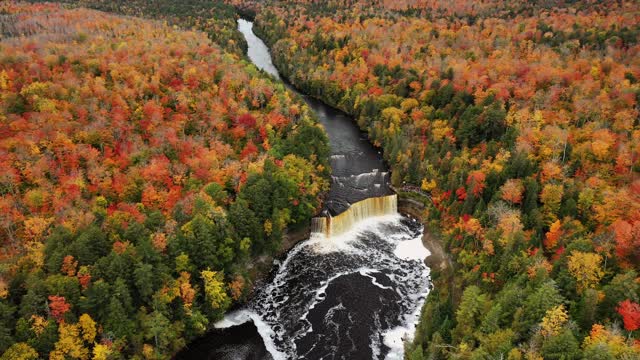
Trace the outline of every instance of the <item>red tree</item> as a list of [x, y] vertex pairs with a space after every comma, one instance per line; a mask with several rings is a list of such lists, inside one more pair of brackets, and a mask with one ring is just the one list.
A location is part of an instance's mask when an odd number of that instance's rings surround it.
[[64, 318], [64, 314], [70, 310], [71, 305], [67, 303], [65, 297], [61, 296], [50, 295], [48, 298], [50, 302], [49, 306], [51, 313], [51, 315], [55, 318], [57, 322], [61, 322]]
[[238, 124], [243, 126], [246, 128], [254, 128], [256, 125], [256, 120], [251, 114], [247, 113], [242, 115], [238, 116], [237, 121]]
[[617, 309], [618, 313], [622, 316], [624, 324], [625, 329], [628, 331], [633, 331], [640, 328], [640, 305], [631, 301], [627, 299], [627, 300], [620, 302], [619, 306]]
[[482, 171], [476, 170], [477, 171], [472, 171], [469, 175], [467, 179], [466, 184], [471, 186], [471, 192], [475, 197], [479, 197], [482, 193], [485, 187], [485, 181], [486, 175]]

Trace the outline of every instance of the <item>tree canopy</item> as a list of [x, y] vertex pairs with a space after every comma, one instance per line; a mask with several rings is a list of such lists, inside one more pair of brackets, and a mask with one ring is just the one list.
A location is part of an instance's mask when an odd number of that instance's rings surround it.
[[[633, 330], [638, 288], [623, 289], [622, 277], [635, 285], [639, 268], [640, 200], [640, 129], [638, 105], [640, 98], [640, 31], [638, 2], [556, 1], [389, 1], [367, 0], [327, 1], [273, 1], [229, 0], [236, 7], [255, 15], [255, 30], [270, 46], [277, 69], [295, 86], [354, 116], [392, 167], [394, 185], [429, 192], [424, 219], [439, 232], [456, 265], [454, 272], [446, 276], [433, 269], [436, 290], [429, 295], [415, 340], [406, 352], [414, 359], [470, 358], [549, 359], [638, 357], [637, 330], [620, 335], [620, 323]], [[599, 340], [585, 341], [594, 332]]]
[[[9, 358], [168, 358], [189, 341], [204, 333], [233, 303], [246, 297], [256, 273], [250, 270], [254, 258], [279, 252], [285, 228], [305, 224], [321, 207], [322, 194], [328, 190], [328, 139], [304, 103], [246, 62], [227, 41], [218, 46], [204, 32], [180, 30], [170, 23], [215, 33], [219, 25], [235, 35], [235, 12], [217, 13], [223, 23], [206, 15], [223, 5], [208, 6], [206, 13], [197, 13], [189, 20], [166, 23], [53, 4], [29, 4], [10, 1], [0, 3], [0, 279], [0, 353]], [[103, 2], [104, 6], [126, 6], [134, 13], [157, 17], [173, 3], [179, 20], [193, 11], [185, 3], [161, 2], [156, 14], [146, 2]], [[301, 138], [314, 146], [296, 147]], [[203, 18], [213, 21], [201, 26]]]

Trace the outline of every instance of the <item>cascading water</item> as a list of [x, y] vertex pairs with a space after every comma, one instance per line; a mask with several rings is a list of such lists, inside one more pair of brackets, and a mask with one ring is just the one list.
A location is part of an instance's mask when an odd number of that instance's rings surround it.
[[[422, 245], [422, 224], [397, 214], [397, 198], [388, 187], [389, 174], [380, 156], [348, 116], [316, 100], [300, 94], [316, 113], [329, 136], [331, 147], [332, 184], [321, 217], [313, 219], [311, 237], [292, 248], [282, 262], [276, 264], [266, 285], [256, 290], [256, 295], [244, 308], [227, 315], [210, 335], [191, 345], [175, 358], [180, 359], [206, 358], [215, 359], [403, 359], [403, 340], [411, 336], [423, 302], [428, 292], [428, 270], [423, 261], [429, 252]], [[248, 57], [260, 68], [279, 78], [266, 46], [252, 33], [252, 23], [239, 19], [239, 28], [249, 43]]]
[[312, 233], [320, 233], [324, 235], [328, 238], [345, 233], [361, 222], [370, 218], [385, 215], [390, 215], [397, 214], [397, 194], [385, 196], [368, 198], [352, 204], [348, 209], [336, 216], [318, 217], [312, 219], [312, 225], [311, 229]]

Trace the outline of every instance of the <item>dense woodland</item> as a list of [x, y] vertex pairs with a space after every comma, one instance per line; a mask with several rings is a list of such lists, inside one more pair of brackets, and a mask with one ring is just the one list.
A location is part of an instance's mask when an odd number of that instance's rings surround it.
[[[221, 1], [197, 0], [182, 0], [178, 1], [164, 0], [60, 0], [59, 2], [70, 5], [96, 9], [102, 11], [131, 16], [142, 17], [165, 21], [170, 25], [174, 25], [187, 30], [193, 29], [205, 32], [211, 40], [227, 52], [241, 56], [247, 51], [247, 45], [243, 36], [236, 28], [236, 12], [233, 7]], [[32, 2], [42, 2], [42, 0], [28, 0]]]
[[286, 227], [306, 224], [321, 205], [319, 199], [328, 186], [328, 138], [304, 104], [247, 62], [212, 43], [205, 33], [179, 30], [165, 23], [113, 15], [86, 9], [67, 9], [57, 4], [30, 4], [7, 1], [0, 3], [0, 289], [0, 359], [60, 359], [167, 358], [210, 327], [235, 301], [242, 300], [250, 289], [258, 260], [279, 250]]
[[433, 271], [435, 288], [428, 297], [414, 343], [406, 345], [409, 359], [639, 359], [640, 314], [640, 177], [640, 43], [640, 3], [633, 1], [568, 1], [564, 2], [492, 1], [269, 1], [262, 3], [233, 0], [244, 13], [255, 14], [256, 30], [272, 49], [276, 66], [293, 85], [355, 116], [393, 168], [393, 184], [418, 186], [430, 195], [425, 213], [434, 232], [439, 233], [456, 266], [448, 272]]
[[[353, 115], [391, 165], [393, 184], [418, 186], [431, 197], [402, 193], [425, 203], [428, 225], [442, 240], [454, 262], [454, 269], [432, 270], [434, 290], [430, 293], [413, 343], [407, 345], [408, 359], [640, 359], [640, 53], [640, 4], [636, 1], [529, 1], [413, 0], [273, 1], [229, 0], [243, 14], [256, 17], [255, 29], [272, 49], [276, 66], [296, 87]], [[229, 6], [208, 1], [123, 1], [81, 0], [70, 4], [162, 20], [157, 22], [47, 4], [0, 3], [0, 211], [0, 351], [2, 359], [69, 358], [165, 358], [207, 329], [235, 301], [247, 296], [257, 259], [278, 250], [286, 227], [305, 223], [319, 207], [318, 195], [328, 188], [327, 139], [303, 104], [241, 59], [245, 46]]]

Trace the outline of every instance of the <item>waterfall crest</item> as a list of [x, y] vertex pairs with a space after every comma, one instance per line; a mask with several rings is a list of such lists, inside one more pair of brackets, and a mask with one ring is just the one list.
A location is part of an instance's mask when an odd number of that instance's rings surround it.
[[368, 198], [353, 204], [344, 212], [334, 217], [316, 217], [312, 219], [311, 230], [314, 233], [321, 233], [328, 237], [341, 234], [352, 228], [352, 226], [358, 222], [371, 217], [394, 214], [397, 214], [397, 194], [385, 196]]

